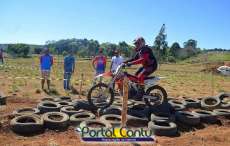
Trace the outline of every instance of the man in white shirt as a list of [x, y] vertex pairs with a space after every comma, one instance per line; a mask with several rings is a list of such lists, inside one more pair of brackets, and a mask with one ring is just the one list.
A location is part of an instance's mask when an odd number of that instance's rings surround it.
[[114, 73], [119, 65], [123, 63], [124, 59], [123, 61], [123, 58], [118, 51], [119, 50], [115, 50], [114, 52], [114, 56], [112, 57], [110, 69], [111, 72]]

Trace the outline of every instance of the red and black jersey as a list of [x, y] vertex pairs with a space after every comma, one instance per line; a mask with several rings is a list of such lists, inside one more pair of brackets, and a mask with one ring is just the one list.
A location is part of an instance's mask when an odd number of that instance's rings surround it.
[[137, 52], [134, 58], [131, 59], [125, 62], [131, 62], [131, 64], [142, 64], [144, 68], [151, 67], [151, 66], [156, 67], [157, 65], [157, 61], [155, 57], [151, 48], [147, 46], [145, 46], [139, 49], [141, 50]]

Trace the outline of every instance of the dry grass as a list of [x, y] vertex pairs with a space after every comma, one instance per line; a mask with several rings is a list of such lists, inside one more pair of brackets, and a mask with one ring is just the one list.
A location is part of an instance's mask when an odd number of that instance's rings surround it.
[[[159, 69], [155, 74], [159, 76], [167, 77], [159, 83], [164, 87], [165, 87], [170, 96], [189, 96], [193, 97], [208, 96], [224, 91], [229, 91], [230, 77], [222, 76], [217, 74], [213, 74], [205, 72], [202, 72], [206, 66], [200, 63], [195, 64], [165, 64], [161, 65]], [[38, 96], [45, 95], [42, 91], [40, 92], [40, 79], [39, 61], [37, 56], [32, 58], [24, 59], [6, 59], [7, 65], [5, 68], [0, 67], [0, 77], [1, 75], [0, 85], [2, 86], [1, 90], [7, 95], [12, 94], [17, 94], [25, 96]], [[79, 90], [79, 81], [81, 77], [81, 74], [83, 74], [83, 89], [85, 93], [90, 86], [94, 75], [94, 72], [90, 61], [84, 60], [79, 60], [76, 64], [76, 71], [73, 76], [72, 83], [75, 89]], [[63, 68], [62, 61], [58, 62], [57, 57], [51, 73], [52, 83], [51, 87], [54, 94], [61, 95], [65, 94], [63, 87], [63, 83], [61, 79], [63, 78]], [[138, 67], [133, 67], [128, 70], [130, 72], [134, 72]], [[18, 78], [16, 77], [29, 77], [27, 78]], [[107, 69], [109, 68], [109, 64], [107, 64]], [[54, 80], [59, 79], [61, 80]]]

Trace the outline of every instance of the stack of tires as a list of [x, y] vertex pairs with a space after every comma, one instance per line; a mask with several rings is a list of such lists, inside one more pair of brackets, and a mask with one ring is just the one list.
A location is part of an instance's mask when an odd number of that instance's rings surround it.
[[[115, 98], [115, 100], [111, 106], [105, 109], [97, 109], [93, 107], [85, 100], [72, 100], [71, 97], [56, 97], [58, 98], [49, 97], [47, 98], [43, 98], [38, 104], [36, 108], [26, 108], [15, 110], [13, 113], [14, 117], [10, 123], [12, 129], [15, 133], [28, 135], [36, 134], [42, 132], [46, 129], [57, 130], [66, 130], [69, 126], [80, 127], [86, 126], [90, 128], [111, 127], [121, 126], [122, 98]], [[218, 121], [218, 117], [230, 117], [230, 93], [222, 93], [214, 97], [205, 97], [197, 99], [194, 99], [186, 97], [176, 99], [168, 97], [169, 101], [156, 106], [148, 106], [143, 102], [128, 100], [127, 123], [127, 127], [132, 128], [145, 127], [153, 131], [155, 135], [164, 136], [177, 136], [181, 130], [181, 126], [194, 127], [200, 126], [201, 123], [215, 123]]]
[[156, 107], [152, 107], [150, 111], [150, 115], [151, 115], [149, 119], [150, 121], [148, 125], [148, 127], [154, 131], [155, 135], [166, 136], [173, 136], [177, 135], [182, 128], [180, 126], [184, 127], [185, 126], [190, 128], [194, 127], [198, 127], [203, 123], [209, 124], [213, 124], [218, 122], [218, 117], [230, 117], [230, 94], [228, 93], [222, 93], [218, 95], [213, 97], [205, 97], [197, 99], [194, 99], [186, 97], [175, 99], [177, 98], [168, 98], [168, 103], [165, 103]]
[[[90, 111], [90, 107], [86, 105], [81, 101], [77, 102], [72, 100], [71, 97], [57, 97], [55, 98], [51, 97], [47, 97], [49, 98], [44, 98], [38, 103], [37, 107], [33, 108], [29, 107], [23, 108], [13, 111], [12, 115], [15, 117], [11, 120], [10, 125], [12, 130], [16, 133], [24, 135], [31, 135], [40, 133], [44, 131], [45, 129], [58, 130], [60, 131], [65, 130], [71, 125], [75, 125], [80, 123], [84, 121], [95, 119], [96, 116]], [[82, 106], [86, 107], [84, 108], [86, 109], [79, 108]]]
[[[94, 107], [90, 106], [88, 102], [84, 100], [72, 100], [71, 97], [60, 97], [56, 98], [52, 97], [45, 97], [39, 102], [35, 108], [27, 107], [16, 110], [12, 112], [13, 118], [10, 123], [11, 128], [15, 133], [23, 135], [30, 135], [42, 133], [46, 129], [62, 131], [67, 129], [69, 126], [80, 127], [86, 126], [90, 128], [91, 126], [92, 128], [98, 127], [112, 127], [110, 126], [116, 127], [121, 125], [121, 119], [122, 101], [119, 99], [116, 100], [113, 105], [108, 108], [104, 109], [95, 109]], [[144, 123], [144, 126], [147, 126], [148, 121], [146, 117], [147, 111], [148, 113], [147, 107], [141, 107], [145, 105], [142, 103], [134, 103], [133, 101], [129, 101], [128, 104], [129, 109], [128, 112], [128, 120], [127, 122], [129, 127], [139, 126], [132, 123], [140, 123], [140, 125]]]
[[[144, 104], [144, 102], [139, 102], [131, 100], [128, 100], [127, 104], [128, 108], [127, 113], [127, 127], [132, 128], [143, 127], [147, 127], [148, 121], [149, 107]], [[98, 113], [100, 117], [100, 120], [108, 122], [113, 126], [121, 126], [121, 122], [122, 104], [122, 97], [116, 97], [112, 105], [109, 107], [105, 109], [98, 109]]]

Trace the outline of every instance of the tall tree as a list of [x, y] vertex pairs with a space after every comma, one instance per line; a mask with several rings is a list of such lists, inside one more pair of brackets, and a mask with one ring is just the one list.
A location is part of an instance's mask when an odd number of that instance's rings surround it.
[[125, 55], [125, 57], [130, 57], [132, 53], [132, 49], [131, 46], [130, 46], [124, 41], [120, 42], [118, 44], [118, 49], [119, 49], [121, 53]]
[[30, 46], [26, 44], [9, 44], [7, 50], [7, 52], [13, 56], [18, 57], [28, 57], [28, 55], [30, 51]]
[[181, 48], [178, 42], [174, 42], [170, 48], [170, 54], [175, 57], [177, 57], [178, 52]]
[[166, 55], [167, 57], [167, 48], [168, 48], [167, 44], [168, 44], [166, 40], [167, 36], [165, 30], [165, 24], [163, 24], [160, 30], [158, 35], [155, 37], [154, 46], [155, 51], [157, 54], [156, 58], [157, 57], [159, 59], [160, 59], [162, 55], [163, 59]]

